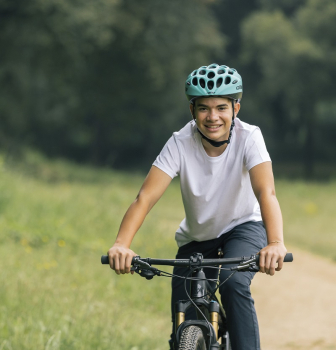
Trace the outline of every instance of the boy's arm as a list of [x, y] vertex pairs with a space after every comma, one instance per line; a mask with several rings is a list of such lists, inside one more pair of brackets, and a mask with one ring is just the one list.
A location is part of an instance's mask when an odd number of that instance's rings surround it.
[[121, 223], [115, 243], [108, 251], [110, 266], [117, 274], [129, 273], [131, 265], [132, 258], [136, 255], [133, 251], [129, 249], [132, 241], [136, 233], [142, 224], [146, 216], [163, 194], [172, 180], [172, 178], [160, 169], [154, 166], [152, 166], [136, 198], [127, 211]]
[[275, 193], [274, 180], [271, 162], [264, 162], [254, 167], [249, 171], [252, 187], [260, 206], [262, 218], [266, 229], [268, 245], [259, 252], [260, 258], [260, 271], [270, 275], [274, 275], [275, 271], [279, 271], [282, 269], [284, 256], [286, 255], [287, 250], [284, 244], [283, 231], [283, 224], [281, 210]]

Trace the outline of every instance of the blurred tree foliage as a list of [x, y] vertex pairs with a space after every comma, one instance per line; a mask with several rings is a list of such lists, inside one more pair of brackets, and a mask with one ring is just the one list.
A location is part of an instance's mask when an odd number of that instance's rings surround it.
[[2, 147], [20, 148], [23, 143], [40, 148], [48, 155], [63, 155], [78, 160], [121, 167], [133, 167], [148, 166], [153, 160], [169, 135], [189, 119], [188, 107], [183, 92], [183, 80], [191, 70], [223, 52], [225, 41], [212, 17], [206, 1], [188, 0], [181, 4], [178, 0], [168, 1], [145, 0], [140, 2], [133, 0], [98, 0], [93, 3], [82, 0], [71, 1], [53, 0], [12, 1], [8, 0], [0, 2], [0, 45], [3, 53], [0, 58], [0, 83], [3, 91], [0, 98], [1, 132]]
[[335, 85], [336, 55], [334, 46], [336, 29], [336, 3], [332, 0], [242, 0], [235, 2], [227, 0], [172, 0], [168, 1], [148, 0], [97, 0], [93, 3], [83, 0], [44, 0], [18, 1], [2, 0], [0, 4], [0, 119], [0, 146], [11, 153], [20, 151], [26, 145], [40, 149], [49, 156], [63, 156], [80, 161], [120, 168], [147, 169], [171, 133], [185, 124], [190, 118], [183, 90], [185, 76], [196, 67], [215, 61], [237, 68], [244, 78], [244, 99], [240, 116], [243, 120], [260, 125], [273, 159], [280, 161], [304, 162], [307, 177], [313, 176], [314, 161], [332, 162], [335, 157], [336, 140]]
[[244, 68], [248, 68], [249, 83], [255, 87], [253, 93], [248, 100], [248, 104], [254, 114], [259, 115], [260, 121], [270, 132], [271, 144], [275, 154], [278, 159], [300, 160], [304, 163], [305, 177], [310, 178], [314, 176], [314, 165], [317, 159], [323, 161], [335, 161], [335, 139], [336, 125], [335, 100], [336, 56], [335, 44], [336, 40], [336, 3], [332, 0], [313, 0], [292, 2], [288, 0], [283, 0], [276, 3], [262, 0], [260, 9], [249, 16], [242, 24], [242, 42], [241, 57]]

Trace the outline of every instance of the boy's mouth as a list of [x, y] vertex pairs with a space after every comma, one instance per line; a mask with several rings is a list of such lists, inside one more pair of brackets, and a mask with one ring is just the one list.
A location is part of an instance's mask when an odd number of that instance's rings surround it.
[[210, 131], [215, 131], [219, 129], [222, 125], [205, 125], [206, 128]]

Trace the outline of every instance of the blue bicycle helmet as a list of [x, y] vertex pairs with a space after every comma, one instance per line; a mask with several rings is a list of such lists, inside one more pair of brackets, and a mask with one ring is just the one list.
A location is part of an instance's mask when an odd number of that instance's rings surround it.
[[185, 83], [185, 92], [188, 99], [191, 103], [198, 97], [202, 97], [221, 96], [236, 100], [241, 100], [243, 91], [242, 79], [236, 70], [225, 65], [219, 65], [215, 63], [208, 66], [203, 66], [193, 71], [188, 77]]

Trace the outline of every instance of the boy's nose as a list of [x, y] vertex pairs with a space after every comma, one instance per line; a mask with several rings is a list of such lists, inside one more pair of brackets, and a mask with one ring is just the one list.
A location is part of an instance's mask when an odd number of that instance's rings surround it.
[[208, 115], [208, 119], [211, 120], [216, 120], [218, 119], [218, 115], [216, 110], [210, 110]]

